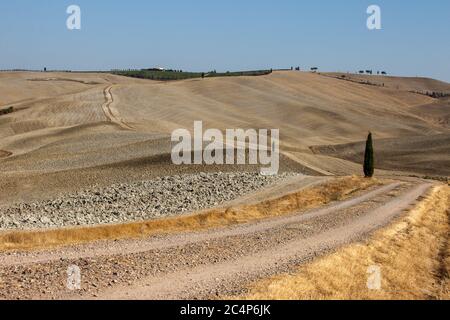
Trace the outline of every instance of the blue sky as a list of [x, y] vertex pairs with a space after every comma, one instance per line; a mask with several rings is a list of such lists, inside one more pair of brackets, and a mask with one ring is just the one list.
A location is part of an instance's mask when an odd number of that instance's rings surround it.
[[[196, 71], [217, 69], [218, 71], [259, 69], [300, 66], [304, 69], [315, 65], [325, 71], [355, 71], [361, 69], [385, 70], [392, 74], [411, 76], [429, 76], [450, 82], [450, 1], [446, 0], [381, 0], [176, 0], [16, 0], [0, 2], [0, 69], [20, 68], [39, 69], [108, 70], [114, 68], [137, 68], [159, 66]], [[82, 13], [82, 30], [70, 31], [66, 28], [66, 8], [72, 4], [80, 5]], [[366, 8], [372, 4], [380, 5], [382, 12], [382, 30], [369, 31], [366, 26]]]

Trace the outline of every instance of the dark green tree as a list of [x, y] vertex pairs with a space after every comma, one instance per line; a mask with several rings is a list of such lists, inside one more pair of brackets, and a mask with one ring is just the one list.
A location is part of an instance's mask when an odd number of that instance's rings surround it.
[[374, 173], [374, 154], [372, 137], [372, 133], [369, 132], [368, 138], [367, 139], [365, 152], [364, 165], [364, 173], [366, 178], [370, 178], [373, 177]]

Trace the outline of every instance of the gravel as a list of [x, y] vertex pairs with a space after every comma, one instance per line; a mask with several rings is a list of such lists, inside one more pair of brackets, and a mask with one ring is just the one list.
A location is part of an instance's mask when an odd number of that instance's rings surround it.
[[195, 175], [170, 176], [156, 178], [152, 180], [129, 184], [118, 184], [107, 187], [95, 187], [91, 189], [49, 200], [30, 203], [19, 203], [12, 206], [0, 208], [0, 230], [25, 229], [36, 229], [116, 223], [147, 220], [183, 214], [194, 211], [214, 207], [270, 185], [296, 174], [292, 173], [285, 173], [275, 176], [263, 176], [256, 173], [200, 173]]

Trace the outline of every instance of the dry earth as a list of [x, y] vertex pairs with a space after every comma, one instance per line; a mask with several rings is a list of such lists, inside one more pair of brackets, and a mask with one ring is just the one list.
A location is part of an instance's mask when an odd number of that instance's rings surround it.
[[[299, 264], [358, 240], [364, 239], [399, 215], [430, 189], [432, 182], [405, 176], [448, 176], [450, 128], [448, 122], [450, 112], [448, 100], [408, 92], [424, 90], [450, 92], [450, 84], [421, 78], [373, 77], [372, 81], [383, 81], [384, 86], [365, 85], [354, 81], [344, 81], [335, 75], [294, 72], [275, 72], [269, 76], [198, 79], [173, 82], [158, 82], [132, 79], [101, 73], [4, 73], [0, 74], [0, 108], [14, 106], [14, 112], [0, 116], [0, 212], [7, 215], [1, 221], [10, 221], [14, 210], [34, 220], [33, 207], [46, 212], [46, 202], [56, 206], [38, 217], [44, 227], [61, 225], [48, 223], [47, 217], [67, 218], [65, 211], [55, 208], [73, 196], [89, 208], [89, 201], [79, 193], [105, 192], [116, 186], [124, 186], [127, 195], [113, 198], [107, 206], [134, 204], [137, 209], [129, 219], [141, 213], [139, 198], [130, 200], [134, 191], [128, 186], [144, 186], [164, 176], [174, 177], [206, 175], [236, 175], [236, 185], [248, 184], [248, 189], [236, 189], [232, 197], [223, 186], [224, 197], [211, 202], [211, 194], [202, 191], [198, 201], [204, 205], [183, 208], [180, 213], [227, 202], [229, 206], [264, 200], [276, 194], [285, 195], [316, 183], [327, 183], [327, 176], [361, 174], [360, 162], [365, 136], [369, 130], [374, 133], [378, 174], [393, 179], [387, 185], [361, 189], [343, 201], [337, 196], [334, 202], [306, 212], [301, 208], [277, 217], [205, 230], [148, 236], [137, 240], [103, 241], [41, 251], [0, 253], [0, 298], [208, 298], [224, 295], [242, 294], [252, 281], [290, 270]], [[281, 184], [257, 191], [269, 184], [246, 183], [245, 176], [260, 169], [254, 166], [172, 166], [170, 135], [174, 129], [185, 128], [192, 131], [195, 120], [203, 120], [205, 128], [279, 128], [281, 133], [281, 171], [289, 177], [296, 173], [301, 179], [294, 183], [288, 179], [273, 182]], [[70, 292], [66, 288], [67, 268], [75, 264], [82, 269], [82, 291]], [[128, 221], [121, 211], [119, 221], [105, 219], [107, 223]], [[27, 221], [18, 222], [16, 228], [31, 228]], [[180, 190], [188, 187], [185, 180], [180, 180]], [[100, 196], [99, 206], [106, 205]], [[87, 224], [103, 222], [95, 219]]]
[[[366, 192], [358, 192], [350, 199], [333, 203], [323, 208], [296, 212], [290, 215], [210, 230], [157, 236], [140, 240], [123, 240], [62, 248], [51, 251], [2, 253], [1, 258], [2, 298], [48, 298], [155, 299], [213, 298], [218, 296], [242, 293], [251, 281], [289, 270], [299, 264], [324, 254], [347, 243], [362, 239], [407, 209], [430, 188], [431, 184], [415, 181], [389, 183]], [[67, 268], [73, 265], [81, 267], [82, 289], [74, 292], [66, 288]]]

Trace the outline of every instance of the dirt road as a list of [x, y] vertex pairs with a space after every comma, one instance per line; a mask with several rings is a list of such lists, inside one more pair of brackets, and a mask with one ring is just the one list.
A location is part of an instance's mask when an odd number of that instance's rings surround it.
[[134, 128], [130, 126], [130, 125], [123, 121], [118, 114], [117, 110], [116, 110], [112, 108], [112, 104], [114, 103], [114, 97], [112, 93], [112, 89], [115, 85], [108, 85], [104, 90], [105, 103], [102, 106], [102, 108], [106, 117], [109, 121], [117, 124], [123, 128], [128, 130], [132, 130]]
[[[0, 298], [39, 298], [128, 299], [159, 299], [212, 298], [225, 295], [242, 293], [251, 282], [269, 276], [289, 271], [298, 265], [353, 241], [361, 240], [399, 215], [429, 189], [429, 183], [396, 182], [340, 202], [336, 202], [323, 208], [272, 219], [224, 228], [200, 232], [153, 237], [149, 239], [101, 242], [89, 245], [58, 249], [56, 254], [45, 252], [0, 254]], [[81, 270], [81, 290], [71, 291], [66, 288], [67, 267], [77, 265]]]

